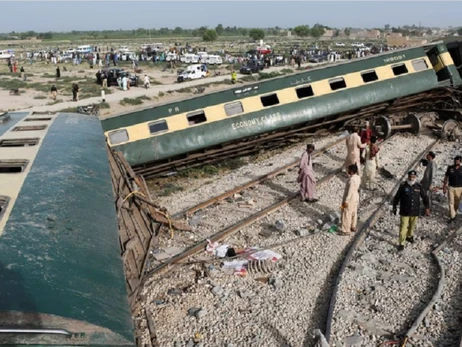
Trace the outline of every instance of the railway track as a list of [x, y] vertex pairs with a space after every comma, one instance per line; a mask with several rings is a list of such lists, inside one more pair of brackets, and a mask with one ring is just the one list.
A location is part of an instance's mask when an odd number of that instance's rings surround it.
[[[459, 302], [461, 292], [460, 281], [460, 267], [454, 257], [458, 257], [461, 244], [460, 234], [462, 229], [449, 228], [445, 223], [448, 206], [438, 194], [433, 205], [432, 216], [420, 218], [416, 233], [416, 243], [408, 245], [403, 253], [396, 252], [397, 229], [396, 218], [380, 215], [389, 212], [389, 208], [384, 204], [372, 216], [359, 235], [342, 265], [340, 277], [332, 297], [326, 332], [326, 337], [331, 346], [354, 344], [388, 346], [453, 346], [459, 344], [462, 306]], [[433, 150], [442, 154], [439, 159], [444, 163], [451, 163], [452, 157], [447, 150], [447, 144], [437, 144]], [[442, 165], [439, 170], [437, 182], [441, 181], [446, 166]]]
[[370, 118], [378, 114], [385, 115], [409, 111], [428, 111], [439, 105], [452, 105], [452, 96], [456, 91], [445, 88], [440, 89], [409, 96], [370, 106], [361, 109], [308, 122], [287, 128], [229, 143], [225, 143], [208, 148], [202, 151], [187, 154], [173, 158], [158, 161], [134, 167], [135, 172], [147, 178], [152, 178], [162, 176], [174, 171], [192, 168], [258, 152], [258, 151], [278, 148], [299, 141], [301, 137], [311, 134], [317, 134], [321, 131], [332, 130], [340, 124], [346, 123], [363, 118]]
[[[241, 225], [240, 231], [227, 238], [225, 243], [236, 246], [256, 246], [265, 247], [272, 244], [279, 244], [275, 250], [283, 255], [282, 268], [271, 274], [281, 286], [263, 284], [250, 277], [236, 282], [232, 276], [223, 276], [215, 266], [211, 268], [202, 255], [193, 257], [197, 264], [190, 267], [183, 267], [173, 272], [157, 272], [147, 283], [143, 291], [147, 303], [164, 300], [165, 306], [150, 305], [148, 314], [156, 317], [156, 324], [180, 327], [173, 332], [184, 341], [188, 339], [187, 331], [204, 331], [204, 324], [218, 327], [210, 329], [204, 339], [209, 344], [214, 345], [228, 341], [242, 345], [249, 343], [263, 346], [276, 345], [282, 341], [296, 345], [305, 339], [305, 345], [312, 345], [313, 340], [310, 331], [325, 324], [328, 298], [324, 298], [332, 286], [346, 249], [350, 242], [350, 238], [338, 237], [328, 232], [317, 232], [307, 237], [294, 238], [291, 231], [312, 225], [316, 229], [321, 229], [318, 219], [324, 224], [326, 216], [333, 215], [340, 203], [345, 177], [341, 174], [332, 176], [328, 183], [319, 188], [320, 204], [303, 204], [296, 199], [266, 217], [258, 224]], [[391, 172], [402, 174], [402, 166], [408, 166], [415, 153], [409, 158], [417, 144], [430, 143], [430, 139], [425, 136], [423, 141], [416, 138], [398, 135], [383, 144], [384, 163]], [[296, 172], [289, 171], [285, 176], [277, 176], [270, 184], [281, 191], [286, 200], [288, 195], [288, 181], [293, 190]], [[380, 193], [364, 192], [362, 198], [367, 204], [361, 207], [361, 221], [366, 216], [371, 206], [381, 199]], [[343, 163], [344, 153], [333, 149], [330, 154], [339, 156], [331, 164], [325, 163], [328, 168], [324, 171], [319, 167], [315, 169], [319, 175], [325, 175], [338, 167], [339, 160]], [[188, 317], [187, 310], [193, 306], [207, 309], [208, 315], [200, 319]], [[209, 291], [219, 285], [227, 289], [224, 296], [215, 296]], [[284, 231], [276, 232], [273, 227], [277, 220], [285, 220], [286, 227]], [[182, 288], [180, 297], [163, 295], [173, 288]], [[405, 147], [403, 155], [391, 151], [398, 141]], [[173, 342], [158, 331], [158, 340], [162, 343]], [[384, 182], [384, 190], [391, 190], [397, 181]], [[169, 270], [170, 266], [164, 265], [156, 270]], [[251, 199], [255, 197], [249, 193], [241, 196]], [[228, 315], [224, 312], [235, 312], [236, 317]], [[197, 277], [199, 273], [207, 273], [206, 277]], [[177, 262], [186, 259], [176, 257]], [[215, 209], [217, 204], [206, 211]], [[240, 292], [252, 293], [247, 296]], [[263, 307], [256, 310], [251, 307]], [[239, 330], [237, 325], [245, 327]], [[263, 235], [270, 229], [270, 234]], [[220, 225], [217, 229], [223, 230]]]

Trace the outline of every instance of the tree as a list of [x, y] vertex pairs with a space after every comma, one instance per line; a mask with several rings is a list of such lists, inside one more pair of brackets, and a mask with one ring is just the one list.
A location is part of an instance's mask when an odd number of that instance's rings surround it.
[[386, 24], [384, 28], [385, 28], [385, 29], [387, 32], [390, 28], [390, 24]]
[[325, 30], [321, 25], [317, 24], [311, 28], [310, 33], [312, 37], [317, 38], [321, 37], [325, 32]]
[[310, 30], [309, 26], [305, 25], [302, 25], [295, 27], [293, 30], [296, 35], [300, 37], [305, 37], [310, 35]]
[[216, 40], [218, 37], [218, 35], [215, 29], [209, 29], [205, 31], [202, 37], [204, 41], [208, 42], [212, 42]]
[[183, 33], [183, 29], [180, 27], [175, 27], [174, 31], [173, 29], [173, 34], [177, 35], [181, 35]]
[[244, 28], [240, 28], [240, 32], [242, 36], [247, 36], [248, 34], [248, 29]]
[[249, 36], [254, 40], [260, 40], [264, 39], [265, 35], [265, 32], [261, 29], [251, 29], [249, 32]]
[[223, 34], [224, 29], [222, 24], [218, 24], [216, 28], [215, 29], [215, 30], [219, 37], [220, 36]]
[[349, 37], [351, 33], [351, 29], [350, 28], [346, 28], [345, 27], [344, 32], [347, 37]]

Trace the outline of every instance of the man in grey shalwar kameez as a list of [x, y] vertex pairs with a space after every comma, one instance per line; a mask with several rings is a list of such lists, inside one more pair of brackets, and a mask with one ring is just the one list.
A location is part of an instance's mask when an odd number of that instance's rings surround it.
[[300, 162], [299, 169], [299, 173], [297, 181], [300, 185], [300, 192], [302, 201], [313, 202], [317, 201], [316, 196], [316, 180], [313, 169], [312, 164], [312, 154], [315, 148], [313, 144], [308, 144], [306, 150], [303, 154]]
[[423, 177], [420, 183], [421, 184], [429, 199], [429, 207], [431, 210], [432, 206], [432, 193], [434, 180], [437, 169], [437, 165], [434, 160], [435, 156], [436, 156], [434, 152], [429, 152], [426, 156], [426, 161], [427, 163], [425, 171], [423, 175]]

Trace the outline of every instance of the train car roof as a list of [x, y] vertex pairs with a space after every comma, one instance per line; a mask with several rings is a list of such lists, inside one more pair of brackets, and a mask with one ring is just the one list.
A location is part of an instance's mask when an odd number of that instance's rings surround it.
[[[2, 182], [0, 195], [7, 199], [0, 220], [0, 326], [18, 329], [18, 333], [13, 335], [15, 343], [36, 343], [40, 345], [68, 345], [70, 336], [64, 333], [28, 335], [19, 333], [24, 328], [63, 330], [72, 333], [72, 344], [86, 345], [133, 346], [133, 329], [126, 290], [118, 236], [118, 227], [105, 140], [99, 120], [95, 117], [69, 113], [49, 114], [11, 113], [8, 120], [0, 124], [0, 178]], [[35, 139], [35, 145], [23, 146], [13, 144], [28, 140]], [[1, 334], [2, 342], [8, 334]], [[7, 160], [23, 161], [18, 164]]]

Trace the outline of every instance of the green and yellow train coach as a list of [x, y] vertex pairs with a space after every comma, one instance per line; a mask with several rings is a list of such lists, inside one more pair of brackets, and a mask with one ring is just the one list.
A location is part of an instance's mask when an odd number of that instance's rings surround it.
[[213, 93], [160, 105], [147, 109], [102, 120], [102, 125], [109, 144], [112, 148], [123, 153], [132, 166], [153, 165], [167, 159], [193, 153], [225, 143], [230, 143], [267, 133], [323, 121], [347, 111], [356, 110], [405, 96], [412, 95], [447, 86], [458, 87], [462, 82], [461, 77], [454, 63], [453, 56], [444, 42], [437, 42], [430, 45], [392, 51], [356, 60], [324, 67]]
[[111, 174], [104, 135], [97, 118], [83, 115], [62, 113], [57, 114], [7, 113], [0, 116], [0, 345], [17, 346], [81, 346], [130, 347], [135, 346], [133, 328], [119, 241], [118, 222], [115, 208]]

